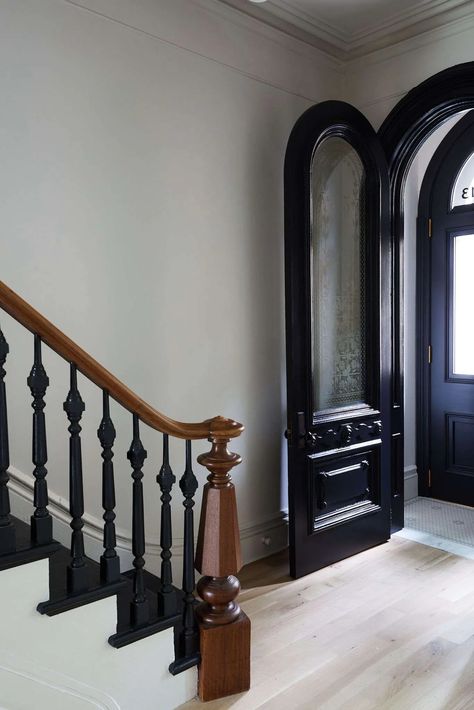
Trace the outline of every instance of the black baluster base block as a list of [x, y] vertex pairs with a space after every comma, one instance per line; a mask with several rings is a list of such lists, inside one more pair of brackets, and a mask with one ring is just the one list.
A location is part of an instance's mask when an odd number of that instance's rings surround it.
[[11, 520], [8, 524], [0, 527], [0, 554], [5, 554], [13, 552], [16, 550], [16, 543], [15, 526]]
[[134, 627], [140, 627], [146, 625], [150, 620], [150, 606], [148, 596], [140, 602], [132, 601], [130, 607], [130, 611], [131, 625]]
[[158, 600], [158, 614], [162, 616], [168, 616], [176, 613], [178, 609], [178, 605], [176, 593], [173, 587], [171, 590], [164, 593], [161, 589], [158, 593], [157, 602]]
[[[61, 544], [53, 540], [48, 543], [43, 545], [31, 542], [31, 530], [28, 524], [12, 516], [11, 517], [12, 526], [15, 544], [14, 549], [7, 552], [0, 552], [0, 570], [11, 568], [27, 563], [47, 558], [60, 549]], [[8, 535], [13, 534], [9, 531]]]
[[[176, 675], [183, 672], [188, 669], [199, 664], [200, 660], [199, 631], [197, 623], [192, 634], [184, 635], [184, 614], [183, 612], [179, 623], [175, 625], [174, 636], [175, 660], [169, 665], [169, 670], [172, 675]], [[200, 603], [196, 598], [193, 603], [194, 608]], [[183, 606], [184, 604], [184, 596], [183, 598]]]
[[[127, 581], [122, 578], [115, 582], [107, 584], [101, 583], [100, 570], [100, 565], [86, 557], [85, 568], [74, 568], [80, 570], [80, 576], [75, 577], [76, 591], [72, 591], [68, 584], [68, 578], [71, 579], [70, 564], [71, 559], [69, 550], [61, 546], [59, 551], [52, 556], [50, 562], [50, 573], [49, 577], [50, 595], [49, 600], [40, 603], [36, 608], [40, 613], [52, 616], [119, 593], [127, 585]], [[87, 588], [81, 587], [87, 577]]]
[[100, 575], [102, 583], [110, 583], [118, 581], [120, 578], [120, 559], [118, 555], [111, 557], [105, 557], [103, 554], [100, 559]]
[[165, 616], [159, 613], [158, 594], [161, 589], [161, 582], [159, 578], [144, 570], [144, 580], [149, 606], [149, 620], [141, 625], [136, 624], [137, 619], [133, 617], [132, 609], [133, 599], [133, 582], [134, 570], [130, 570], [121, 575], [128, 580], [128, 587], [120, 592], [117, 597], [117, 608], [118, 614], [117, 633], [109, 638], [109, 643], [116, 648], [120, 648], [141, 639], [152, 635], [168, 628], [175, 627], [181, 623], [183, 608], [183, 594], [181, 590], [173, 588], [175, 596], [178, 601], [173, 613]]
[[84, 559], [84, 563], [80, 566], [76, 566], [68, 565], [66, 574], [67, 582], [67, 591], [70, 595], [83, 593], [88, 590], [91, 584], [90, 576], [90, 568]]
[[[177, 675], [197, 665], [201, 659], [201, 655], [199, 652], [199, 628], [196, 622], [192, 633], [184, 634], [184, 621], [186, 613], [184, 608], [180, 621], [174, 628], [174, 653], [175, 659], [168, 669], [171, 675]], [[196, 598], [193, 603], [193, 608], [197, 607], [200, 602]], [[185, 597], [183, 597], [183, 608], [185, 605]]]
[[31, 521], [31, 539], [34, 544], [49, 544], [52, 540], [53, 534], [52, 517], [48, 515], [43, 517], [39, 517], [31, 516], [30, 523]]

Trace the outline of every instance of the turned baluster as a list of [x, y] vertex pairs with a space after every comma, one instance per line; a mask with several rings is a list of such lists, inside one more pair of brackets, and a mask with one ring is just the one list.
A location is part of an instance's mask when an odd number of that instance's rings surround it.
[[41, 337], [34, 335], [34, 362], [27, 382], [33, 398], [32, 406], [33, 410], [33, 430], [32, 459], [35, 467], [33, 473], [35, 479], [34, 488], [34, 513], [31, 517], [31, 537], [33, 542], [37, 544], [46, 544], [52, 541], [52, 518], [48, 510], [48, 490], [46, 478], [47, 474], [46, 464], [48, 459], [47, 450], [46, 425], [44, 412], [45, 406], [44, 398], [49, 384], [49, 379], [42, 362], [41, 343]]
[[68, 430], [70, 434], [69, 447], [69, 508], [72, 518], [70, 525], [72, 530], [71, 541], [71, 560], [67, 569], [67, 589], [69, 593], [76, 593], [87, 590], [89, 583], [89, 571], [86, 565], [83, 532], [84, 497], [83, 488], [82, 457], [80, 433], [82, 429], [80, 423], [85, 406], [77, 387], [77, 367], [71, 363], [70, 368], [70, 389], [63, 406], [70, 424]]
[[147, 623], [149, 619], [149, 601], [145, 592], [144, 571], [145, 538], [143, 488], [142, 482], [143, 474], [142, 468], [147, 455], [139, 436], [139, 417], [134, 413], [133, 418], [133, 440], [127, 455], [133, 470], [132, 476], [133, 482], [132, 523], [132, 549], [134, 556], [133, 565], [135, 569], [133, 584], [133, 599], [131, 603], [131, 623], [136, 627]]
[[198, 487], [198, 481], [192, 469], [191, 441], [187, 440], [186, 445], [186, 464], [184, 474], [180, 480], [179, 485], [184, 497], [184, 534], [183, 557], [183, 574], [182, 587], [184, 594], [183, 629], [180, 639], [180, 655], [185, 658], [196, 654], [199, 648], [199, 640], [194, 613], [195, 601], [194, 593], [195, 583], [194, 560], [194, 519], [193, 508], [195, 503], [193, 498]]
[[10, 515], [10, 503], [8, 487], [9, 476], [8, 469], [10, 464], [9, 457], [9, 445], [7, 411], [6, 390], [4, 379], [6, 374], [4, 367], [9, 350], [8, 344], [1, 329], [0, 330], [0, 554], [8, 553], [15, 551], [16, 544], [15, 531]]
[[172, 584], [171, 550], [172, 542], [171, 501], [171, 491], [176, 479], [169, 464], [169, 438], [167, 434], [163, 434], [163, 463], [156, 479], [160, 487], [161, 493], [161, 525], [160, 534], [161, 556], [162, 561], [161, 566], [161, 588], [158, 594], [158, 612], [160, 616], [167, 616], [176, 612], [177, 603], [175, 591]]
[[230, 476], [231, 469], [242, 461], [240, 456], [228, 450], [229, 437], [218, 433], [230, 423], [218, 416], [211, 423], [211, 452], [198, 456], [198, 461], [210, 471], [204, 490], [196, 555], [196, 568], [203, 576], [198, 583], [197, 592], [203, 601], [196, 610], [200, 628], [201, 663], [199, 673], [199, 697], [205, 701], [248, 690], [250, 684], [250, 621], [240, 608], [237, 599], [240, 589], [240, 584], [236, 576], [242, 564], [235, 489]]
[[102, 583], [111, 583], [117, 581], [120, 577], [120, 560], [116, 551], [116, 539], [115, 520], [116, 516], [114, 510], [116, 502], [115, 498], [114, 467], [112, 460], [114, 456], [113, 449], [116, 433], [110, 414], [109, 393], [103, 390], [103, 416], [97, 433], [102, 449], [102, 506], [104, 510], [103, 518], [104, 522], [103, 545], [104, 551], [100, 559], [100, 575]]

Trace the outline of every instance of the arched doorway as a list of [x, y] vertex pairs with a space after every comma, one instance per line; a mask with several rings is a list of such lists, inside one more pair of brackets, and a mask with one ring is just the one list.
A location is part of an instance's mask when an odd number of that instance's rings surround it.
[[474, 108], [474, 62], [468, 62], [450, 68], [431, 77], [414, 88], [398, 103], [386, 118], [379, 131], [379, 136], [385, 151], [389, 165], [391, 201], [391, 263], [392, 285], [391, 315], [392, 333], [391, 402], [391, 421], [392, 531], [403, 528], [404, 512], [403, 477], [404, 403], [403, 293], [404, 196], [404, 187], [409, 168], [417, 152], [429, 136], [448, 119], [462, 111]]
[[[389, 539], [391, 531], [403, 528], [404, 507], [403, 278], [403, 190], [410, 165], [425, 140], [450, 117], [474, 106], [474, 62], [450, 68], [416, 87], [393, 109], [376, 136], [364, 116], [353, 107], [341, 102], [326, 102], [309, 108], [296, 123], [288, 143], [285, 165], [285, 228], [288, 428], [290, 554], [291, 574], [296, 577]], [[339, 161], [321, 159], [320, 145], [343, 138], [357, 151], [364, 167], [362, 184], [371, 182], [371, 190], [348, 189], [350, 170], [343, 150]], [[350, 278], [337, 279], [348, 250], [337, 242], [349, 235], [348, 214], [359, 215], [355, 232], [361, 246]], [[348, 299], [355, 305], [351, 328], [344, 326]], [[331, 274], [331, 288], [320, 294], [324, 270]], [[357, 396], [346, 397], [345, 383], [351, 385], [357, 379]], [[349, 284], [358, 281], [364, 298], [350, 293]], [[358, 208], [351, 211], [347, 195], [357, 195]], [[388, 202], [391, 207], [391, 233], [386, 232]], [[367, 212], [366, 197], [381, 199]], [[337, 375], [325, 389], [325, 375], [334, 371]], [[328, 228], [337, 221], [330, 219], [333, 212], [340, 216], [337, 228]], [[365, 304], [372, 303], [373, 313], [368, 319]], [[334, 299], [334, 284], [344, 285]], [[353, 358], [355, 342], [363, 345]], [[319, 185], [325, 185], [323, 199], [317, 190]], [[334, 165], [341, 163], [337, 176], [333, 176]], [[343, 360], [351, 369], [336, 367]], [[346, 357], [350, 339], [352, 359]], [[321, 346], [330, 342], [321, 357]], [[344, 390], [344, 398], [332, 396]], [[324, 398], [330, 390], [329, 406]], [[326, 298], [331, 308], [323, 309]], [[375, 530], [375, 522], [384, 522]], [[330, 195], [331, 210], [326, 203]]]
[[417, 341], [418, 345], [417, 390], [417, 465], [420, 476], [420, 495], [468, 505], [474, 505], [474, 352], [471, 319], [474, 290], [472, 277], [474, 260], [474, 113], [470, 111], [446, 135], [432, 157], [424, 177], [419, 199], [417, 249]]

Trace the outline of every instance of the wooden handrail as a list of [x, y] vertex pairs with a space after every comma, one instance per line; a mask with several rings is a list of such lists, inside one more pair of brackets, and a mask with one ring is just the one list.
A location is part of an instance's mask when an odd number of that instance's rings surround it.
[[[243, 432], [244, 426], [234, 421], [220, 416], [197, 423], [182, 423], [165, 416], [146, 403], [0, 280], [0, 308], [35, 335], [35, 363], [28, 381], [34, 399], [33, 406], [37, 419], [33, 437], [38, 436], [44, 451], [34, 445], [35, 487], [45, 483], [46, 437], [43, 415], [45, 390], [49, 381], [41, 362], [41, 341], [47, 345], [70, 364], [71, 387], [63, 407], [70, 422], [70, 504], [72, 536], [71, 561], [67, 569], [68, 593], [79, 594], [88, 590], [88, 577], [82, 532], [84, 507], [81, 457], [80, 422], [84, 408], [77, 386], [77, 369], [103, 391], [103, 416], [98, 433], [102, 448], [103, 468], [104, 548], [110, 556], [101, 560], [101, 580], [107, 583], [119, 575], [119, 565], [115, 560], [115, 499], [112, 461], [115, 432], [109, 413], [109, 396], [133, 414], [133, 442], [127, 455], [133, 468], [133, 513], [134, 593], [130, 618], [134, 633], [148, 624], [149, 608], [144, 586], [143, 572], [145, 544], [142, 469], [146, 453], [139, 435], [139, 420], [164, 434], [186, 439], [186, 478], [179, 483], [185, 498], [185, 539], [183, 589], [187, 597], [181, 644], [184, 655], [175, 661], [172, 672], [178, 672], [199, 661], [199, 696], [205, 701], [244, 691], [250, 687], [250, 621], [237, 602], [240, 586], [236, 576], [242, 564], [235, 489], [229, 472], [242, 461], [240, 455], [228, 451], [228, 443]], [[162, 567], [159, 613], [168, 616], [176, 611], [176, 599], [172, 585], [170, 560], [172, 539], [171, 512], [171, 488], [175, 478], [169, 466], [168, 436], [163, 436], [163, 465], [157, 478], [162, 495], [161, 531]], [[8, 468], [9, 464], [4, 361], [10, 349], [0, 329], [0, 518], [0, 553], [15, 550], [15, 541], [9, 527]], [[194, 580], [193, 561], [194, 534], [192, 510], [197, 483], [191, 468], [191, 439], [207, 439], [212, 443], [211, 451], [198, 457], [198, 462], [207, 468], [210, 474], [204, 491], [194, 567], [203, 575], [196, 590], [203, 601], [196, 606], [193, 595]], [[44, 513], [48, 506], [47, 489], [43, 485], [43, 497], [35, 501]], [[194, 619], [194, 610], [199, 624], [200, 655], [197, 653]], [[120, 633], [110, 638], [112, 645], [121, 645]]]
[[238, 437], [244, 429], [243, 425], [230, 419], [220, 416], [196, 423], [185, 423], [174, 420], [162, 414], [144, 401], [68, 337], [12, 290], [0, 281], [0, 307], [23, 326], [36, 335], [53, 350], [68, 362], [74, 364], [81, 373], [103, 390], [109, 393], [112, 398], [130, 412], [138, 415], [140, 420], [155, 430], [183, 439], [195, 440], [219, 437], [232, 438]]

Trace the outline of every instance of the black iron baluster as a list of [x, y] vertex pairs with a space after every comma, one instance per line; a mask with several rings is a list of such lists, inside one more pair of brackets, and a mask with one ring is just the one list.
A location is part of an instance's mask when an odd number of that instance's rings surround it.
[[33, 398], [33, 428], [32, 459], [35, 467], [33, 473], [35, 478], [34, 489], [34, 513], [31, 517], [31, 532], [32, 542], [39, 544], [46, 544], [52, 541], [52, 518], [48, 510], [48, 490], [46, 478], [47, 472], [45, 465], [48, 459], [47, 451], [46, 425], [44, 412], [45, 404], [44, 396], [50, 382], [42, 362], [41, 345], [41, 337], [34, 335], [34, 363], [27, 381]]
[[132, 549], [134, 556], [133, 565], [135, 569], [134, 578], [134, 591], [131, 606], [131, 623], [135, 626], [146, 624], [149, 620], [149, 602], [145, 589], [143, 569], [145, 565], [144, 557], [145, 549], [144, 510], [142, 479], [143, 475], [142, 468], [147, 455], [139, 436], [139, 417], [134, 413], [133, 418], [133, 440], [127, 455], [133, 469], [132, 477], [133, 481], [132, 539]]
[[180, 652], [183, 657], [190, 657], [199, 650], [199, 637], [194, 612], [194, 606], [195, 598], [193, 593], [195, 586], [194, 553], [194, 517], [193, 508], [195, 504], [193, 499], [198, 487], [198, 482], [192, 470], [192, 464], [191, 441], [187, 440], [186, 445], [186, 464], [184, 473], [180, 480], [179, 485], [184, 497], [184, 536], [183, 559], [183, 581], [182, 586], [184, 594], [183, 629], [180, 640]]
[[82, 530], [84, 524], [82, 518], [84, 511], [84, 504], [81, 441], [80, 436], [81, 428], [80, 423], [85, 407], [77, 387], [77, 367], [71, 363], [70, 368], [70, 389], [66, 400], [63, 406], [70, 423], [68, 430], [70, 434], [69, 451], [69, 491], [70, 499], [69, 508], [72, 519], [70, 525], [72, 529], [71, 542], [71, 560], [67, 570], [67, 588], [69, 593], [78, 593], [88, 588], [88, 570], [85, 559], [84, 542]]
[[4, 379], [6, 374], [4, 367], [9, 350], [8, 344], [0, 328], [0, 554], [2, 554], [15, 551], [16, 545], [15, 529], [10, 516], [10, 503], [8, 487], [9, 476], [8, 469], [10, 464], [9, 457], [9, 445], [7, 411], [6, 390]]
[[172, 542], [171, 503], [171, 489], [176, 480], [169, 463], [169, 438], [167, 434], [163, 434], [163, 463], [159, 473], [156, 479], [160, 487], [161, 493], [161, 530], [160, 534], [161, 556], [162, 560], [161, 567], [161, 587], [158, 597], [158, 611], [160, 615], [166, 616], [176, 612], [177, 605], [176, 594], [172, 584], [171, 550]]
[[102, 499], [104, 527], [103, 543], [104, 551], [100, 559], [100, 568], [101, 582], [110, 583], [117, 581], [120, 577], [120, 560], [115, 549], [116, 545], [115, 516], [114, 510], [116, 502], [115, 498], [114, 467], [112, 460], [114, 455], [112, 448], [116, 437], [116, 432], [110, 416], [109, 393], [103, 390], [103, 416], [97, 434], [102, 447], [102, 456], [103, 460], [102, 471]]

